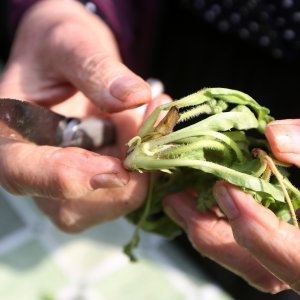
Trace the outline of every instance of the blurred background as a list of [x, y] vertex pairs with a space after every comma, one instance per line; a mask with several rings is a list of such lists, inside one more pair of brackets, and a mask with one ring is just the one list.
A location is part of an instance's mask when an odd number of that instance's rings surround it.
[[49, 221], [36, 207], [31, 198], [12, 196], [1, 189], [0, 194], [0, 299], [7, 300], [141, 300], [190, 300], [195, 299], [212, 300], [228, 300], [233, 298], [220, 287], [218, 283], [207, 275], [188, 257], [188, 253], [182, 251], [172, 243], [157, 236], [143, 233], [140, 246], [136, 252], [138, 259], [138, 263], [131, 263], [122, 251], [122, 247], [129, 241], [134, 229], [126, 220], [122, 219], [102, 225], [96, 226], [80, 234], [66, 234], [56, 228]]

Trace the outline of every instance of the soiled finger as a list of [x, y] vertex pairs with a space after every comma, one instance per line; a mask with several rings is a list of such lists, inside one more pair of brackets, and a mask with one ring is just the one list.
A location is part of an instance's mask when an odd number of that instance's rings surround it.
[[288, 119], [286, 120], [280, 120], [274, 121], [268, 124], [265, 131], [266, 136], [271, 146], [273, 154], [277, 157], [276, 158], [284, 162], [290, 163], [300, 167], [300, 120], [296, 119]]
[[166, 210], [169, 216], [185, 230], [193, 246], [202, 254], [212, 259], [242, 277], [252, 285], [261, 290], [276, 293], [288, 287], [275, 277], [256, 261], [248, 251], [237, 244], [233, 236], [231, 228], [227, 221], [209, 212], [201, 213], [196, 210], [194, 198], [186, 193], [179, 193], [167, 197], [164, 202]]
[[101, 188], [123, 187], [128, 183], [129, 175], [122, 167], [122, 163], [119, 159], [112, 157], [100, 155], [80, 148], [60, 148], [48, 146], [38, 146], [34, 144], [15, 141], [7, 138], [0, 138], [0, 183], [5, 189], [14, 194], [46, 197], [54, 199], [64, 198], [65, 199], [77, 199], [82, 197], [94, 190]]
[[239, 244], [253, 255], [256, 259], [260, 263], [273, 274], [287, 284], [298, 293], [300, 292], [300, 230], [294, 226], [279, 220], [272, 212], [255, 201], [252, 196], [241, 191], [237, 188], [225, 182], [219, 182], [215, 188], [215, 195], [219, 204], [225, 213], [229, 220], [236, 240]]

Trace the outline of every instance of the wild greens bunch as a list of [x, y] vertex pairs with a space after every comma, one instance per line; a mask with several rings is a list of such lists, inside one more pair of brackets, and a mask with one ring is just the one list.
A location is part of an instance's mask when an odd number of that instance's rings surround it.
[[[222, 88], [207, 88], [178, 100], [157, 107], [144, 123], [137, 136], [130, 140], [128, 144], [128, 154], [124, 162], [125, 167], [130, 170], [142, 172], [147, 171], [160, 171], [152, 177], [152, 182], [147, 199], [141, 208], [128, 215], [128, 219], [137, 225], [134, 235], [129, 244], [125, 246], [125, 252], [134, 260], [132, 249], [137, 246], [139, 239], [139, 229], [157, 233], [169, 238], [173, 238], [180, 233], [180, 229], [173, 223], [163, 211], [162, 200], [167, 194], [188, 188], [192, 188], [198, 193], [197, 206], [200, 211], [206, 210], [216, 204], [212, 191], [212, 187], [217, 180], [223, 179], [252, 194], [257, 201], [263, 205], [270, 208], [279, 218], [298, 226], [295, 211], [300, 205], [300, 192], [288, 181], [287, 165], [277, 161], [273, 158], [268, 144], [263, 135], [267, 123], [273, 120], [268, 109], [260, 105], [248, 95], [240, 91]], [[166, 115], [161, 119], [163, 111]]]

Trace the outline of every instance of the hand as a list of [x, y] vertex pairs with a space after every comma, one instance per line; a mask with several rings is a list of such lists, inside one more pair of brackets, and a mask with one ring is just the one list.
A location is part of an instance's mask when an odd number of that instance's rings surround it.
[[[148, 84], [122, 64], [119, 53], [117, 44], [112, 33], [106, 24], [98, 17], [88, 12], [81, 4], [76, 1], [44, 0], [36, 3], [25, 15], [20, 23], [6, 68], [1, 80], [0, 93], [2, 97], [13, 97], [37, 102], [70, 114], [76, 114], [80, 116], [96, 111], [114, 112], [138, 106], [149, 101], [152, 96]], [[73, 101], [74, 105], [71, 113], [63, 109]], [[55, 108], [56, 103], [63, 102], [64, 108]]]
[[[201, 213], [196, 211], [195, 199], [193, 195], [186, 193], [182, 193], [170, 196], [165, 201], [166, 211], [177, 223], [183, 227], [192, 243], [200, 253], [211, 258], [242, 277], [252, 285], [261, 290], [275, 293], [290, 288], [300, 294], [300, 256], [299, 252], [300, 238], [300, 229], [279, 220], [270, 210], [257, 203], [251, 195], [245, 193], [228, 183], [221, 181], [214, 186], [214, 194], [220, 207], [228, 219], [224, 219], [216, 207], [215, 213], [210, 212]], [[266, 135], [270, 143], [273, 152], [277, 159], [300, 167], [300, 120], [284, 120], [271, 122], [266, 129]]]
[[[21, 142], [6, 136], [0, 137], [0, 182], [3, 187], [14, 194], [35, 196], [36, 201], [43, 211], [50, 216], [57, 225], [67, 231], [77, 231], [82, 230], [94, 224], [112, 219], [129, 212], [141, 204], [147, 191], [148, 176], [130, 173], [123, 169], [122, 160], [125, 150], [125, 143], [135, 134], [143, 118], [143, 113], [137, 113], [135, 109], [127, 110], [147, 102], [151, 99], [150, 86], [121, 63], [116, 42], [108, 27], [97, 17], [86, 11], [83, 6], [75, 1], [45, 0], [37, 3], [26, 13], [19, 27], [11, 53], [0, 83], [0, 96], [27, 100], [39, 103], [65, 115], [74, 117], [99, 116], [104, 115], [112, 119], [117, 129], [117, 144], [101, 150], [101, 155], [78, 148], [61, 148], [42, 146]], [[108, 112], [119, 112], [109, 116]]]

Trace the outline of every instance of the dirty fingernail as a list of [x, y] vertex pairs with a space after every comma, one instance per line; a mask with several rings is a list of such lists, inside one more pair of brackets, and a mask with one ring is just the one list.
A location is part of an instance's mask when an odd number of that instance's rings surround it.
[[184, 229], [186, 228], [186, 224], [185, 220], [174, 208], [166, 205], [164, 209], [166, 214], [179, 226]]
[[151, 92], [149, 87], [147, 83], [138, 78], [134, 76], [126, 76], [118, 78], [112, 82], [109, 89], [112, 96], [116, 98], [121, 101], [125, 101], [128, 100], [128, 97], [139, 99], [139, 98], [144, 99], [151, 99]]
[[127, 184], [127, 180], [119, 178], [116, 174], [97, 174], [90, 179], [90, 185], [93, 190], [101, 188], [118, 188], [123, 187]]
[[274, 122], [270, 125], [269, 125], [266, 132], [269, 139], [271, 139], [273, 144], [279, 152], [284, 153], [299, 153], [300, 149], [300, 126], [295, 124], [283, 124], [279, 122]]
[[230, 220], [237, 218], [239, 215], [239, 211], [232, 198], [227, 188], [222, 185], [216, 185], [214, 189], [214, 195], [217, 201], [217, 202], [221, 209], [228, 218]]

